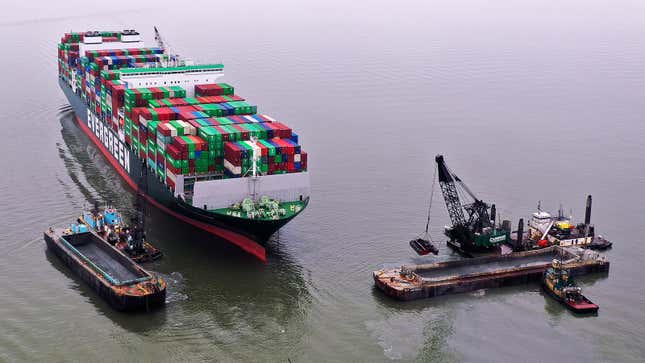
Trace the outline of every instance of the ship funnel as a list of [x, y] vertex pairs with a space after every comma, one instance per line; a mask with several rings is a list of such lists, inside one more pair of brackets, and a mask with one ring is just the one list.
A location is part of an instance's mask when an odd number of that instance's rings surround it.
[[511, 221], [509, 220], [503, 220], [502, 223], [502, 229], [510, 232], [511, 230]]
[[496, 208], [495, 204], [492, 204], [491, 207], [490, 216], [491, 214], [491, 223], [494, 229], [495, 227], [496, 229]]
[[590, 223], [591, 212], [592, 202], [592, 196], [590, 195], [588, 195], [586, 203], [586, 206], [584, 223], [587, 227]]
[[523, 234], [524, 222], [523, 218], [520, 218], [518, 224], [517, 234], [516, 239], [516, 250], [523, 249]]

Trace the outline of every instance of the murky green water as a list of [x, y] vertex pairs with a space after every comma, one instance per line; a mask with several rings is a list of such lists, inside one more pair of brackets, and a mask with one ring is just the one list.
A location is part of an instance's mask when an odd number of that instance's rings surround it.
[[[645, 205], [645, 126], [643, 108], [645, 89], [645, 5], [632, 1], [573, 1], [564, 3], [463, 1], [371, 2], [360, 5], [344, 2], [205, 2], [200, 4], [116, 1], [104, 4], [75, 1], [52, 5], [10, 4], [0, 16], [0, 121], [1, 180], [0, 239], [0, 361], [323, 361], [642, 361], [645, 351], [645, 288], [641, 285]], [[49, 226], [68, 223], [94, 198], [113, 201], [121, 210], [132, 211], [134, 198], [81, 132], [75, 129], [56, 77], [56, 42], [64, 31], [100, 28], [138, 28], [151, 41], [152, 25], [157, 25], [175, 50], [201, 61], [224, 61], [228, 81], [263, 111], [295, 127], [310, 158], [312, 201], [305, 212], [284, 228], [272, 242], [268, 264], [263, 265], [158, 212], [148, 211], [149, 236], [165, 253], [165, 258], [149, 267], [169, 281], [168, 306], [149, 315], [125, 315], [112, 310], [44, 248], [41, 232]], [[580, 221], [587, 193], [594, 196], [593, 220], [598, 231], [616, 243], [608, 255], [612, 265], [609, 277], [581, 279], [584, 292], [601, 307], [598, 317], [578, 318], [540, 292], [538, 286], [523, 286], [402, 304], [386, 298], [372, 287], [371, 271], [382, 266], [433, 260], [416, 257], [406, 242], [423, 230], [435, 157], [438, 153], [483, 199], [495, 202], [504, 219], [526, 218], [540, 199], [543, 207], [555, 211], [561, 202]], [[432, 232], [437, 240], [448, 219], [440, 197], [432, 207]], [[450, 251], [442, 244], [440, 256], [447, 259]]]

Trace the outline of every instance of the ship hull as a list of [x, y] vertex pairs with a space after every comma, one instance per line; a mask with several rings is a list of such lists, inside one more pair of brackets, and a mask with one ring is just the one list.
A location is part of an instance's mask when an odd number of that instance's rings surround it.
[[[124, 181], [134, 192], [139, 193], [152, 205], [162, 211], [192, 226], [203, 230], [229, 243], [233, 244], [262, 261], [266, 261], [266, 242], [275, 232], [295, 217], [297, 213], [288, 218], [276, 220], [257, 220], [238, 218], [210, 212], [193, 206], [174, 196], [170, 189], [152, 173], [147, 171], [144, 162], [119, 139], [117, 134], [108, 128], [109, 126], [93, 117], [80, 95], [74, 92], [63, 80], [59, 78], [59, 85], [65, 94], [75, 114], [75, 120], [78, 126], [88, 137]], [[146, 178], [144, 184], [142, 178]], [[145, 188], [140, 187], [145, 184]]]

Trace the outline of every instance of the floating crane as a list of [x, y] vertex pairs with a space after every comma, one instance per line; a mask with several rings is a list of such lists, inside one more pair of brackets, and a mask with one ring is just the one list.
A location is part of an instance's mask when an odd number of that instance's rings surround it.
[[[449, 238], [448, 245], [453, 248], [466, 253], [493, 249], [510, 240], [510, 230], [496, 227], [495, 222], [495, 205], [490, 206], [475, 195], [457, 175], [448, 168], [442, 155], [437, 155], [435, 159], [438, 170], [438, 179], [446, 205], [452, 226], [445, 229], [445, 234]], [[471, 203], [461, 203], [464, 198], [472, 199]]]

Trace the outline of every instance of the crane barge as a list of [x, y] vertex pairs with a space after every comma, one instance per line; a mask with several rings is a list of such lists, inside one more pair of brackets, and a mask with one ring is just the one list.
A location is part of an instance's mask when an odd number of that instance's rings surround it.
[[[489, 252], [499, 249], [501, 245], [510, 242], [510, 228], [496, 226], [495, 219], [495, 204], [490, 205], [477, 197], [457, 175], [446, 165], [443, 155], [437, 155], [435, 159], [438, 171], [438, 179], [452, 225], [445, 228], [444, 233], [449, 238], [447, 245], [460, 253], [469, 256], [473, 252]], [[467, 197], [473, 201], [463, 202]]]

